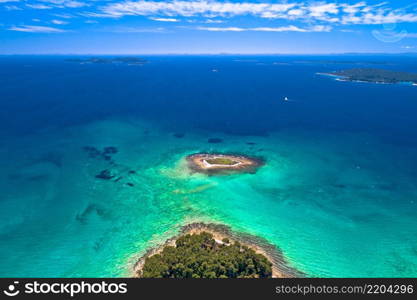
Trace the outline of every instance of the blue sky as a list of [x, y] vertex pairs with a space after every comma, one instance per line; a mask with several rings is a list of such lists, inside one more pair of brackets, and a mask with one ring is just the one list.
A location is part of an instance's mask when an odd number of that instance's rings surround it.
[[241, 0], [237, 1], [201, 0], [144, 1], [135, 0], [125, 1], [103, 0], [0, 0], [0, 54], [146, 54], [187, 53], [191, 54], [208, 53], [240, 53], [244, 54], [269, 53], [283, 53], [288, 54], [311, 53], [382, 52], [388, 53], [417, 52], [417, 3], [407, 0], [385, 1], [352, 1], [348, 0], [336, 1], [300, 1], [296, 0], [272, 1]]

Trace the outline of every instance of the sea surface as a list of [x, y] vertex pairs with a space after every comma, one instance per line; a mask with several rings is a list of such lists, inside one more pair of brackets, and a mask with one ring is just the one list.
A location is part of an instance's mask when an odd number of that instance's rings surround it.
[[[417, 58], [412, 56], [149, 56], [145, 65], [115, 64], [84, 64], [66, 61], [66, 56], [0, 56], [0, 277], [98, 277], [131, 276], [133, 263], [150, 247], [160, 244], [184, 224], [195, 221], [217, 222], [228, 225], [234, 230], [259, 236], [281, 249], [289, 265], [311, 276], [346, 277], [417, 277], [417, 86], [343, 82], [316, 73], [356, 67], [375, 67], [417, 72]], [[263, 158], [267, 162], [257, 173], [207, 177], [189, 173], [184, 163], [184, 156], [201, 151], [240, 153]], [[214, 138], [219, 139], [216, 144], [207, 141]]]

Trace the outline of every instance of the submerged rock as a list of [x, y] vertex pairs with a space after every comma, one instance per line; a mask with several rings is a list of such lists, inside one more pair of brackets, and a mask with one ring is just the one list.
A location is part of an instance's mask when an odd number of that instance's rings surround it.
[[208, 141], [208, 143], [222, 143], [223, 141], [222, 139], [218, 138], [209, 138]]
[[118, 149], [116, 147], [112, 146], [107, 146], [109, 147], [105, 147], [103, 150], [103, 153], [106, 154], [114, 154], [118, 153]]
[[60, 168], [62, 167], [62, 165], [63, 155], [59, 153], [54, 153], [50, 152], [41, 156], [39, 160], [41, 162], [46, 161], [44, 162], [49, 162]]
[[121, 176], [117, 178], [113, 181], [116, 182], [118, 182], [122, 179], [124, 178]]
[[101, 153], [97, 148], [90, 146], [87, 146], [83, 147], [83, 150], [87, 153], [90, 158], [95, 158], [101, 155]]
[[83, 149], [88, 155], [91, 158], [101, 158], [107, 161], [111, 161], [112, 159], [112, 155], [118, 153], [118, 149], [116, 147], [112, 146], [110, 146], [104, 147], [102, 151], [92, 146], [87, 146], [83, 147]]
[[111, 161], [112, 157], [109, 155], [102, 155], [103, 159], [107, 161]]
[[78, 221], [81, 223], [85, 224], [87, 221], [90, 215], [94, 213], [99, 216], [102, 217], [103, 217], [105, 213], [104, 209], [99, 207], [97, 204], [91, 203], [80, 213], [77, 214], [75, 218]]
[[176, 133], [172, 135], [175, 137], [178, 138], [182, 138], [186, 135], [183, 133]]
[[112, 174], [110, 170], [106, 169], [104, 170], [102, 170], [99, 174], [98, 173], [95, 177], [99, 179], [108, 180], [109, 180], [115, 177], [116, 176]]

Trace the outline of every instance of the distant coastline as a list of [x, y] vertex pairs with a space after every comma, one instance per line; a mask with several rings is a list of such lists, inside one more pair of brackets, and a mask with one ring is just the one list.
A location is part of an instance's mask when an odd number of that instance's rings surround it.
[[161, 253], [166, 246], [174, 246], [177, 239], [182, 236], [189, 234], [198, 234], [205, 232], [212, 234], [215, 240], [220, 243], [224, 239], [228, 239], [233, 242], [238, 242], [247, 247], [253, 249], [256, 253], [261, 254], [267, 258], [272, 264], [272, 278], [293, 278], [306, 277], [306, 274], [303, 273], [290, 266], [283, 256], [282, 252], [275, 246], [269, 243], [265, 240], [256, 236], [244, 233], [239, 233], [231, 230], [227, 225], [212, 223], [195, 222], [183, 226], [178, 234], [168, 239], [161, 245], [147, 250], [145, 254], [134, 264], [133, 271], [133, 277], [140, 277], [141, 272], [148, 257]]
[[148, 61], [142, 58], [136, 57], [132, 57], [129, 56], [125, 57], [115, 57], [111, 58], [107, 57], [100, 57], [78, 58], [70, 58], [65, 60], [66, 62], [70, 62], [84, 64], [110, 64], [115, 63], [131, 65], [142, 65], [147, 63]]
[[350, 69], [330, 72], [319, 72], [315, 74], [320, 75], [334, 77], [338, 81], [357, 82], [364, 83], [387, 84], [405, 84], [415, 86], [417, 86], [417, 74], [413, 73], [372, 68], [356, 68]]

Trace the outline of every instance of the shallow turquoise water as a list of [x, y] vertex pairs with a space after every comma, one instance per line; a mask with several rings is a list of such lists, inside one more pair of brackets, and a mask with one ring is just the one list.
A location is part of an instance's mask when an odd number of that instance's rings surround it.
[[[62, 65], [62, 58], [39, 59], [22, 63], [1, 59], [0, 64], [11, 66], [8, 77], [0, 75], [0, 114], [2, 118], [0, 152], [0, 277], [85, 277], [130, 276], [134, 262], [149, 248], [163, 242], [184, 224], [197, 220], [220, 222], [231, 226], [234, 230], [251, 233], [264, 238], [281, 249], [289, 264], [310, 276], [349, 277], [417, 277], [417, 162], [416, 127], [417, 91], [416, 87], [342, 83], [316, 76], [315, 72], [328, 70], [320, 65], [271, 65], [271, 58], [262, 58], [270, 64], [234, 62], [229, 58], [157, 59], [142, 67]], [[187, 155], [202, 151], [237, 152], [265, 158], [266, 164], [257, 173], [210, 177], [189, 174], [182, 159]], [[89, 156], [85, 146], [102, 149], [111, 145], [119, 150], [110, 160]], [[105, 169], [117, 176], [108, 181], [94, 177]], [[282, 104], [281, 95], [288, 95], [294, 102]], [[222, 143], [207, 143], [208, 138], [222, 138]], [[215, 76], [210, 70], [215, 67], [221, 70]], [[174, 133], [185, 133], [178, 139]]]
[[[133, 262], [148, 247], [159, 243], [175, 231], [179, 225], [195, 220], [211, 220], [227, 224], [236, 230], [252, 233], [263, 237], [280, 248], [291, 265], [312, 276], [414, 276], [417, 271], [416, 257], [417, 223], [414, 213], [416, 192], [415, 183], [407, 181], [407, 171], [413, 172], [406, 159], [417, 154], [406, 149], [391, 148], [368, 136], [340, 135], [309, 138], [310, 132], [289, 131], [274, 133], [267, 137], [241, 137], [222, 135], [223, 144], [207, 144], [207, 133], [202, 131], [180, 138], [173, 137], [171, 132], [143, 122], [131, 121], [107, 120], [67, 129], [64, 133], [49, 132], [17, 140], [14, 153], [3, 154], [9, 159], [1, 163], [3, 168], [2, 189], [6, 195], [1, 211], [14, 212], [3, 215], [1, 230], [3, 239], [7, 242], [7, 248], [2, 244], [2, 274], [13, 276], [128, 276]], [[189, 175], [180, 160], [188, 153], [207, 151], [241, 152], [265, 157], [268, 163], [254, 175], [213, 176]], [[112, 169], [123, 175], [125, 167], [137, 171], [118, 182], [101, 180], [94, 177], [101, 169], [109, 168], [108, 162], [88, 157], [81, 147], [91, 145], [99, 148], [109, 145], [116, 146], [120, 151], [113, 157], [118, 166]], [[37, 152], [28, 154], [25, 149], [34, 140], [42, 145]], [[400, 158], [394, 163], [387, 164], [384, 158], [388, 156]], [[3, 183], [11, 183], [22, 188], [13, 189]], [[397, 199], [391, 205], [387, 205], [385, 199]], [[402, 170], [392, 176], [393, 168]], [[373, 151], [383, 147], [384, 153]], [[51, 162], [60, 160], [60, 167]], [[245, 143], [249, 141], [257, 144], [251, 146]], [[126, 182], [134, 183], [133, 187], [127, 186]]]

